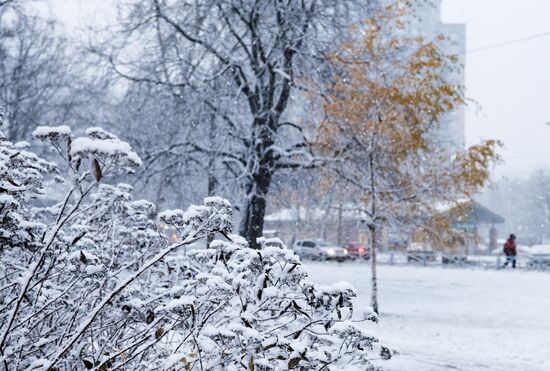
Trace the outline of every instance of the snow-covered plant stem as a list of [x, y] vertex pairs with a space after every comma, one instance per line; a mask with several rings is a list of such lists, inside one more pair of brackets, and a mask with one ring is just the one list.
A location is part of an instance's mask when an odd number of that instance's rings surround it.
[[162, 250], [149, 260], [138, 270], [132, 275], [118, 284], [118, 286], [104, 297], [100, 303], [96, 306], [70, 339], [58, 351], [52, 358], [52, 360], [43, 366], [47, 370], [51, 370], [59, 361], [63, 356], [75, 343], [84, 333], [95, 319], [101, 310], [108, 304], [130, 284], [146, 271], [164, 258], [170, 253], [185, 245], [189, 245], [203, 238], [206, 226], [211, 222], [213, 218], [218, 215], [215, 214], [204, 223], [202, 227], [192, 232], [181, 242], [173, 244]]
[[[85, 192], [81, 194], [78, 200], [68, 213], [64, 217], [60, 218], [64, 209], [61, 210], [57, 219], [57, 223], [53, 228], [51, 233], [44, 242], [44, 245], [40, 251], [40, 254], [38, 260], [30, 266], [30, 271], [27, 273], [22, 285], [20, 293], [9, 316], [9, 318], [0, 339], [0, 354], [3, 354], [3, 349], [10, 332], [12, 326], [20, 308], [22, 302], [26, 294], [32, 280], [35, 276], [37, 272], [42, 266], [45, 257], [60, 230], [71, 216], [79, 209], [82, 201], [94, 186], [92, 184]], [[74, 190], [74, 189], [68, 193], [67, 200]]]

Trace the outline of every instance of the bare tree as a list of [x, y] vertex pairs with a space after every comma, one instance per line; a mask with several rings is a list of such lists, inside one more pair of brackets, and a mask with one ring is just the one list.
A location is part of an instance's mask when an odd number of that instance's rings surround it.
[[0, 17], [0, 104], [5, 110], [5, 128], [8, 139], [16, 141], [29, 137], [31, 131], [42, 122], [65, 121], [73, 108], [76, 95], [71, 94], [71, 75], [69, 70], [70, 60], [67, 53], [66, 41], [57, 35], [57, 27], [55, 23], [35, 16], [27, 15], [22, 9], [10, 7], [13, 17]]
[[[198, 97], [224, 128], [215, 132], [224, 136], [224, 148], [201, 147], [195, 149], [214, 156], [227, 172], [231, 173], [242, 189], [241, 222], [240, 231], [254, 247], [258, 246], [256, 240], [262, 233], [266, 202], [274, 176], [279, 170], [311, 166], [315, 163], [301, 124], [292, 117], [293, 96], [299, 95], [305, 80], [315, 79], [326, 59], [324, 53], [335, 36], [349, 24], [353, 6], [364, 12], [369, 8], [352, 1], [344, 3], [316, 0], [293, 2], [240, 0], [176, 1], [150, 0], [145, 2], [133, 2], [130, 11], [126, 11], [123, 26], [124, 41], [109, 56], [113, 66], [120, 74], [133, 81], [161, 86], [185, 99], [193, 101], [192, 94]], [[206, 119], [202, 126], [209, 126]]]

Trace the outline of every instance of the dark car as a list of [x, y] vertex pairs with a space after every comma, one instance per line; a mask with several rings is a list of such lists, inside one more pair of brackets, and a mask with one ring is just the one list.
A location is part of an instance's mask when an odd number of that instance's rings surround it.
[[407, 258], [407, 262], [422, 262], [422, 263], [435, 261], [436, 257], [431, 247], [420, 243], [413, 243], [408, 246], [406, 250]]
[[448, 255], [448, 254], [442, 256], [442, 264], [459, 264], [459, 265], [468, 263], [467, 262], [467, 257], [462, 255], [463, 256], [455, 255]]
[[345, 246], [345, 248], [348, 253], [348, 257], [352, 259], [362, 259], [366, 260], [370, 259], [370, 250], [367, 246], [360, 244], [354, 243], [350, 243]]

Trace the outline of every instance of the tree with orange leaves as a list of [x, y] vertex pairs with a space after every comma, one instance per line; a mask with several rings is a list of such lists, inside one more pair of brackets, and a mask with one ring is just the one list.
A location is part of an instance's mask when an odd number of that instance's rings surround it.
[[364, 216], [371, 238], [372, 286], [372, 308], [378, 313], [376, 266], [376, 253], [381, 243], [381, 229], [399, 223], [404, 228], [415, 228], [428, 219], [437, 215], [437, 203], [449, 202], [472, 195], [488, 181], [491, 166], [497, 158], [496, 150], [499, 144], [495, 141], [486, 141], [457, 153], [443, 147], [438, 139], [442, 117], [465, 103], [463, 88], [449, 80], [449, 72], [456, 67], [457, 57], [445, 54], [440, 46], [443, 39], [429, 40], [407, 34], [404, 11], [396, 6], [389, 6], [380, 11], [352, 30], [349, 41], [330, 56], [331, 64], [337, 76], [327, 87], [328, 93], [323, 102], [324, 118], [319, 127], [317, 144], [323, 153], [339, 158], [331, 170], [339, 186], [350, 189]]

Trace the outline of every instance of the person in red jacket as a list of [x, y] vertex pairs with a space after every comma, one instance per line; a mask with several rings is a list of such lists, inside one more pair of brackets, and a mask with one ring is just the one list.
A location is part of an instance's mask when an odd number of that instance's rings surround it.
[[512, 268], [516, 268], [516, 267], [517, 246], [515, 241], [516, 237], [514, 234], [510, 234], [509, 238], [506, 241], [503, 248], [503, 251], [506, 257], [506, 261], [503, 266], [503, 268], [507, 266], [510, 261], [512, 264]]

